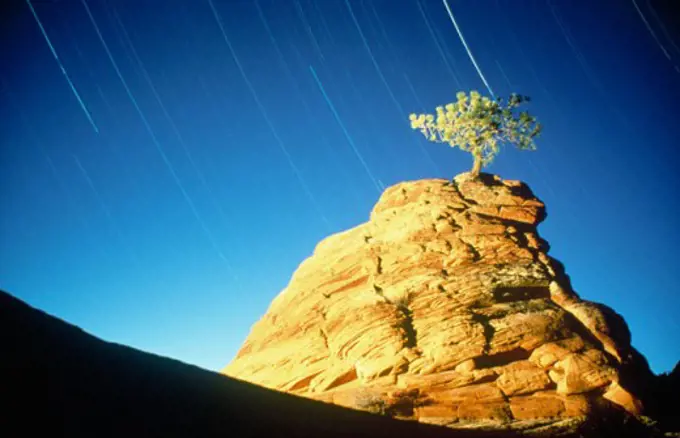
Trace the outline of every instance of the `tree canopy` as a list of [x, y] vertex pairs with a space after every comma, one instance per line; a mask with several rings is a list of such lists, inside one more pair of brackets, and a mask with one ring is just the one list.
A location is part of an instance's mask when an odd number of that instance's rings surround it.
[[530, 97], [512, 93], [506, 103], [500, 98], [494, 100], [480, 95], [477, 91], [470, 91], [469, 95], [462, 91], [457, 93], [457, 101], [446, 105], [436, 107], [436, 114], [410, 114], [411, 129], [419, 129], [428, 140], [438, 143], [445, 143], [472, 154], [474, 161], [472, 172], [474, 176], [478, 176], [482, 167], [488, 165], [500, 151], [499, 146], [504, 143], [511, 144], [523, 150], [536, 150], [534, 138], [538, 136], [542, 127], [527, 111], [518, 111], [517, 108], [524, 103], [530, 101]]

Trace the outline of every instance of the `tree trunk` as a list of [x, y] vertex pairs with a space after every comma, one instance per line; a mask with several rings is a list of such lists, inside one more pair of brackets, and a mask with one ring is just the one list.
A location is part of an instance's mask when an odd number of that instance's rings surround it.
[[478, 177], [481, 171], [482, 165], [482, 159], [481, 155], [475, 154], [473, 154], [474, 160], [474, 162], [473, 167], [471, 171], [471, 175], [476, 178]]

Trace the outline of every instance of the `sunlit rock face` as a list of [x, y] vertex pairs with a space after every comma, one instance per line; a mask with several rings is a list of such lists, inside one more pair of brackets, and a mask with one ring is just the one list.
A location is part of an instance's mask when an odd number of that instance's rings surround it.
[[452, 181], [433, 179], [401, 183], [386, 190], [372, 211], [368, 222], [324, 239], [296, 271], [287, 287], [277, 296], [262, 319], [255, 324], [236, 358], [224, 369], [222, 373], [271, 388], [335, 404], [451, 427], [506, 427], [531, 431], [574, 427], [598, 409], [624, 410], [637, 415], [644, 408], [632, 382], [651, 376], [641, 356], [630, 346], [630, 335], [623, 319], [609, 308], [578, 298], [560, 264], [547, 256], [548, 244], [538, 236], [536, 227], [545, 217], [545, 208], [525, 184], [486, 174], [476, 180], [463, 173]]

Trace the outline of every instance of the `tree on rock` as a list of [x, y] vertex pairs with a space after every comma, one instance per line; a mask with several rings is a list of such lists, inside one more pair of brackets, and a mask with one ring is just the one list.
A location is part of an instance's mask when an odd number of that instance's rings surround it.
[[470, 91], [469, 96], [464, 92], [457, 92], [457, 102], [437, 107], [436, 114], [411, 114], [409, 118], [413, 129], [419, 129], [428, 140], [438, 143], [445, 143], [472, 154], [474, 161], [471, 174], [477, 178], [483, 166], [488, 165], [499, 152], [499, 144], [504, 143], [513, 144], [521, 150], [536, 150], [534, 139], [541, 132], [541, 125], [526, 111], [517, 112], [517, 108], [522, 104], [529, 101], [529, 97], [512, 94], [505, 104], [502, 99], [493, 100], [482, 96], [477, 91]]

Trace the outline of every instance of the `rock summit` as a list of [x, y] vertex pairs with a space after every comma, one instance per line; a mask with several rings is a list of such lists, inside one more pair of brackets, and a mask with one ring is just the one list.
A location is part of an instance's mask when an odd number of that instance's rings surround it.
[[545, 206], [524, 183], [487, 174], [475, 179], [464, 173], [453, 180], [432, 179], [401, 183], [385, 190], [365, 223], [322, 240], [295, 272], [288, 286], [274, 299], [265, 315], [255, 324], [235, 359], [222, 371], [227, 375], [270, 388], [330, 403], [423, 422], [458, 428], [484, 428], [532, 431], [572, 429], [601, 409], [638, 415], [645, 410], [639, 384], [652, 376], [644, 359], [631, 345], [630, 333], [622, 317], [608, 307], [581, 299], [573, 289], [562, 265], [548, 255], [549, 244], [538, 236], [537, 225], [546, 218]]

